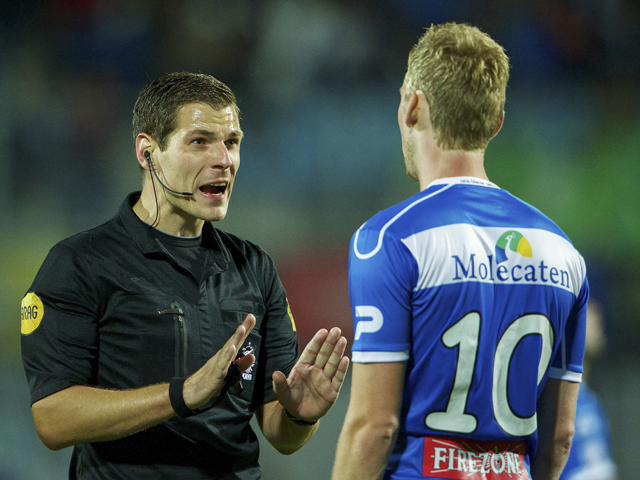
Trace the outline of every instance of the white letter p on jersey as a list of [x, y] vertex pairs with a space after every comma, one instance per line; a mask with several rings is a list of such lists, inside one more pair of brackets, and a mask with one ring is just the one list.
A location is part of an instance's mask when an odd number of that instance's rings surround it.
[[379, 309], [373, 306], [355, 306], [355, 312], [357, 317], [370, 317], [372, 320], [359, 320], [356, 326], [355, 339], [357, 341], [362, 333], [371, 333], [380, 330], [383, 324], [383, 314]]

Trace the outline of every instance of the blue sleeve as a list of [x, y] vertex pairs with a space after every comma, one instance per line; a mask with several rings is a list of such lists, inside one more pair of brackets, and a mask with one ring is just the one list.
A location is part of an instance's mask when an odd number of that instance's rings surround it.
[[587, 303], [589, 296], [589, 288], [587, 278], [585, 277], [581, 290], [574, 304], [566, 323], [560, 345], [552, 362], [550, 372], [550, 376], [557, 379], [580, 382], [582, 376], [586, 334]]
[[[366, 225], [356, 232], [351, 242], [349, 262], [349, 291], [352, 309], [354, 334], [353, 361], [360, 362], [398, 361], [407, 360], [411, 342], [412, 294], [417, 281], [417, 266], [414, 257], [402, 242], [390, 233], [366, 227]], [[388, 352], [375, 354], [367, 352]], [[396, 355], [388, 354], [395, 351]]]

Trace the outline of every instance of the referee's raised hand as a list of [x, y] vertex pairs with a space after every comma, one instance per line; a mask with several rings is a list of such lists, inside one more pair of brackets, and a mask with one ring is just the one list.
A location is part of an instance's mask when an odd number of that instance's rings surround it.
[[349, 365], [349, 358], [343, 355], [348, 342], [337, 326], [330, 330], [320, 329], [306, 347], [287, 378], [280, 370], [273, 373], [273, 387], [279, 402], [290, 414], [307, 422], [314, 422], [326, 414], [337, 400], [341, 388]]
[[[185, 403], [190, 409], [194, 410], [206, 404], [210, 399], [219, 395], [225, 385], [224, 379], [230, 366], [233, 362], [239, 349], [256, 323], [255, 317], [249, 313], [233, 335], [217, 353], [207, 361], [208, 362], [187, 379], [184, 384], [183, 395]], [[242, 373], [255, 362], [254, 354], [249, 354], [237, 360], [236, 364]]]

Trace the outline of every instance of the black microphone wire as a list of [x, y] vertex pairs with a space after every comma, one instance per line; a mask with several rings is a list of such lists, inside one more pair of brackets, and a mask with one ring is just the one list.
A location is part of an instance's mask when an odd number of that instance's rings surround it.
[[156, 170], [149, 156], [145, 155], [145, 158], [147, 158], [151, 170], [154, 175], [155, 173], [155, 175], [159, 182], [162, 186], [164, 188], [168, 191], [177, 195], [186, 196], [193, 196], [194, 194], [190, 192], [181, 192], [173, 190], [165, 185], [161, 180], [158, 175]]
[[161, 181], [153, 164], [151, 160], [149, 152], [145, 150], [144, 155], [148, 162], [150, 169], [152, 173], [151, 175], [152, 185], [154, 193], [154, 197], [156, 206], [156, 215], [154, 221], [150, 226], [151, 228], [155, 228], [157, 223], [159, 220], [159, 204], [155, 182], [153, 177], [155, 176], [162, 187], [171, 192], [178, 195], [189, 196], [193, 196], [193, 193], [187, 192], [180, 192], [173, 190], [168, 187]]

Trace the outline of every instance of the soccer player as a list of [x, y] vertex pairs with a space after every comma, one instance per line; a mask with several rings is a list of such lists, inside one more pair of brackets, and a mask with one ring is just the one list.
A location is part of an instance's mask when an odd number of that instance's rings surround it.
[[175, 73], [160, 77], [142, 90], [134, 108], [133, 123], [136, 156], [144, 179], [142, 191], [129, 194], [113, 220], [62, 241], [51, 250], [22, 303], [22, 358], [29, 383], [35, 429], [46, 446], [54, 450], [74, 445], [69, 476], [73, 479], [215, 479], [254, 480], [262, 476], [258, 460], [259, 442], [249, 423], [254, 414], [265, 438], [281, 453], [290, 454], [305, 445], [318, 429], [317, 422], [335, 403], [349, 362], [343, 355], [347, 343], [338, 328], [320, 329], [299, 357], [295, 326], [283, 287], [270, 257], [256, 245], [216, 229], [212, 223], [225, 217], [240, 159], [240, 144], [243, 136], [235, 96], [227, 86], [207, 74]]
[[400, 93], [398, 119], [407, 174], [419, 182], [420, 192], [400, 204], [379, 212], [356, 231], [350, 244], [349, 287], [354, 326], [353, 365], [350, 402], [338, 444], [333, 474], [333, 480], [359, 479], [557, 479], [567, 459], [573, 434], [576, 398], [581, 378], [588, 290], [584, 260], [558, 226], [540, 212], [488, 180], [483, 164], [485, 148], [503, 124], [509, 61], [502, 47], [481, 31], [469, 25], [449, 23], [430, 27], [409, 54], [408, 68]]

